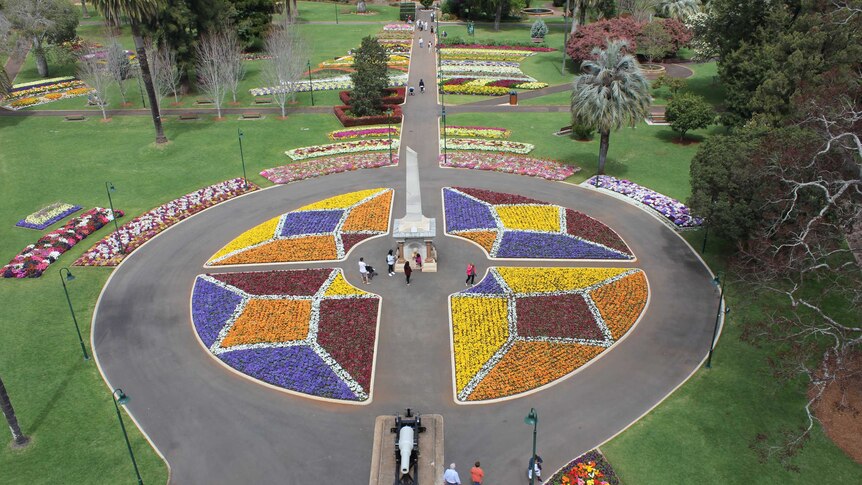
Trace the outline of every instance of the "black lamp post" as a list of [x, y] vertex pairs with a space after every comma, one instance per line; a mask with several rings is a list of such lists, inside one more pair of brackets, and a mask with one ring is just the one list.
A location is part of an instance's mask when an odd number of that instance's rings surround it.
[[119, 405], [124, 405], [128, 403], [130, 399], [120, 388], [113, 390], [112, 396], [118, 418], [124, 438], [126, 443], [139, 485], [143, 485], [143, 482], [136, 461], [127, 433], [120, 411]]
[[[71, 282], [75, 279], [68, 267], [62, 267], [59, 271], [63, 288], [77, 334], [82, 351], [84, 360], [90, 360], [85, 346], [70, 298], [66, 283], [67, 281]], [[64, 270], [66, 273], [65, 278], [63, 274]]]
[[239, 149], [240, 151], [244, 183], [244, 188], [248, 188], [246, 173], [246, 166], [245, 168], [243, 149], [242, 142], [244, 135], [240, 128], [237, 129], [238, 133]]
[[724, 289], [724, 285], [726, 281], [726, 275], [720, 274], [713, 279], [713, 284], [714, 284], [720, 287], [719, 300], [714, 327], [714, 328], [710, 342], [710, 348], [705, 366], [707, 368], [711, 368], [711, 361], [713, 356], [715, 343], [720, 321], [722, 314], [726, 314], [729, 313], [730, 309], [725, 307], [723, 297]]
[[389, 160], [391, 165], [393, 161], [392, 140], [392, 122], [391, 124], [392, 111], [391, 109], [387, 109], [388, 134], [389, 140]]
[[530, 412], [524, 419], [525, 423], [533, 426], [533, 438], [531, 459], [529, 464], [530, 468], [530, 485], [534, 485], [535, 474], [536, 449], [537, 433], [538, 415], [535, 409], [531, 408]]
[[442, 109], [443, 136], [443, 147], [444, 161], [444, 165], [448, 165], [447, 150], [447, 146], [446, 123], [446, 115], [445, 106], [443, 106]]
[[561, 74], [565, 74], [566, 50], [566, 46], [567, 36], [569, 31], [568, 24], [568, 16], [569, 10], [570, 0], [566, 0], [565, 9], [563, 14], [564, 20], [564, 39], [562, 51], [562, 59]]
[[705, 222], [704, 226], [704, 237], [702, 245], [702, 254], [704, 254], [706, 249], [707, 245], [709, 230], [710, 223], [714, 212], [715, 200], [715, 195], [713, 195], [711, 199], [710, 213], [704, 222]]
[[311, 75], [311, 71], [310, 60], [308, 60], [307, 63], [309, 84], [311, 96], [311, 105], [314, 106], [314, 99], [313, 92], [314, 92], [312, 79]]
[[120, 237], [116, 214], [113, 207], [111, 193], [115, 192], [116, 190], [114, 186], [111, 182], [105, 182], [106, 191], [108, 196], [109, 201], [109, 205], [115, 228], [115, 236], [119, 245], [121, 254], [125, 254], [126, 250], [124, 245]]

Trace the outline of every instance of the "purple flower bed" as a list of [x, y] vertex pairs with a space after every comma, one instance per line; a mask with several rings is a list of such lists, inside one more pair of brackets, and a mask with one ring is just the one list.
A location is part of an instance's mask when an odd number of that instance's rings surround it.
[[317, 210], [313, 211], [291, 212], [285, 215], [283, 228], [280, 234], [285, 237], [300, 235], [311, 234], [330, 233], [334, 231], [344, 212], [343, 210]]
[[625, 260], [632, 259], [631, 257], [614, 252], [600, 246], [576, 239], [564, 234], [554, 234], [517, 231], [507, 231], [503, 235], [496, 257], [505, 258], [573, 259], [602, 259]]
[[[620, 480], [611, 465], [600, 451], [596, 450], [591, 450], [570, 462], [544, 482], [549, 485], [578, 485], [587, 483], [587, 480], [592, 480], [594, 485], [620, 485]], [[569, 479], [564, 481], [564, 476]]]
[[444, 204], [446, 216], [446, 221], [447, 231], [452, 231], [474, 229], [496, 229], [496, 223], [489, 207], [449, 188], [444, 188]]
[[242, 296], [203, 279], [197, 279], [193, 291], [192, 308], [194, 325], [203, 343], [209, 347], [215, 342], [221, 329], [231, 317], [238, 306], [242, 301]]
[[[17, 222], [15, 226], [38, 230], [42, 230], [70, 215], [82, 209], [81, 206], [65, 204], [57, 204], [41, 210]], [[52, 210], [55, 206], [57, 210]]]
[[681, 202], [630, 181], [605, 175], [593, 176], [584, 183], [621, 194], [633, 199], [655, 210], [681, 228], [697, 227], [703, 225], [703, 219], [692, 215], [691, 210]]

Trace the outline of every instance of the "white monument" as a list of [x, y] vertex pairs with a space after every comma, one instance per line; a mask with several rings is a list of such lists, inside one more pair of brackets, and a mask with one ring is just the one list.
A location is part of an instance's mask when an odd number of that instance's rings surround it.
[[[421, 199], [417, 153], [408, 146], [406, 152], [406, 214], [403, 218], [395, 219], [393, 236], [398, 242], [398, 258], [396, 267], [399, 272], [403, 271], [403, 261], [410, 259], [413, 271], [436, 272], [437, 266], [437, 255], [433, 243], [433, 239], [436, 234], [436, 219], [428, 218], [422, 214]], [[413, 261], [416, 254], [420, 255], [422, 259], [422, 267], [418, 268]]]

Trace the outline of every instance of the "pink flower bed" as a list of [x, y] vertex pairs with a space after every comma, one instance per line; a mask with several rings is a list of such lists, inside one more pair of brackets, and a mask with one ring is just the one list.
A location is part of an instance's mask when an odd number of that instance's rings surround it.
[[277, 184], [284, 184], [309, 178], [361, 169], [385, 167], [398, 164], [398, 156], [396, 151], [390, 163], [389, 153], [365, 153], [354, 155], [345, 155], [319, 158], [309, 161], [290, 164], [261, 171], [260, 175]]
[[578, 172], [580, 168], [558, 162], [553, 160], [533, 158], [520, 155], [497, 154], [493, 153], [449, 152], [444, 161], [444, 155], [439, 155], [439, 162], [441, 167], [460, 168], [493, 171], [538, 177], [550, 180], [563, 180]]

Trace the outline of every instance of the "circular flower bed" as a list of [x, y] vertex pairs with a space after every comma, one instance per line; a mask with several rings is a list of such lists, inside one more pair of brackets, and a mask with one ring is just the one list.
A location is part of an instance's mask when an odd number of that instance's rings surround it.
[[493, 258], [583, 259], [606, 260], [633, 260], [634, 256], [623, 240], [610, 228], [598, 221], [580, 212], [517, 195], [470, 188], [447, 188], [443, 189], [444, 210], [446, 234], [465, 238], [478, 244]]
[[208, 261], [207, 265], [251, 264], [281, 262], [331, 261], [344, 259], [352, 247], [364, 240], [388, 232], [393, 194], [393, 190], [388, 188], [378, 188], [348, 193], [323, 200], [272, 219], [245, 232], [222, 248]]
[[365, 401], [370, 398], [380, 300], [378, 296], [363, 291], [347, 283], [340, 269], [311, 269], [306, 270], [210, 274], [197, 276], [192, 295], [192, 320], [198, 336], [205, 347], [222, 362], [241, 373], [281, 388], [311, 396], [343, 401]]
[[562, 379], [603, 352], [626, 334], [639, 318], [646, 304], [648, 292], [646, 277], [641, 270], [620, 268], [545, 268], [491, 267], [486, 277], [477, 285], [451, 296], [449, 301], [456, 400], [462, 402], [486, 401], [518, 395]]

